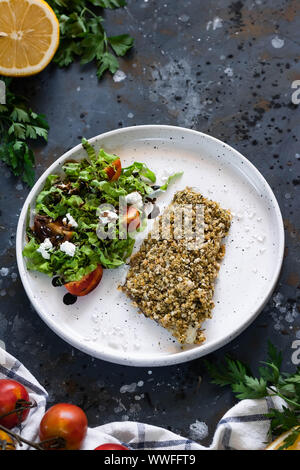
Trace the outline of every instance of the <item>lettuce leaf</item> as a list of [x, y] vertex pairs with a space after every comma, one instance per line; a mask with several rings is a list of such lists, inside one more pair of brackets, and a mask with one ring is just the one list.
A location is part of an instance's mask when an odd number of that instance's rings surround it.
[[164, 185], [160, 186], [160, 190], [164, 191], [167, 190], [168, 186], [178, 178], [182, 176], [183, 172], [177, 172], [169, 177]]

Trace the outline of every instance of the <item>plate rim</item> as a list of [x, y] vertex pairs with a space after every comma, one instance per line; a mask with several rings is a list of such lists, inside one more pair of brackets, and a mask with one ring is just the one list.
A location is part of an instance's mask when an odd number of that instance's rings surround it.
[[209, 345], [205, 344], [193, 349], [177, 352], [173, 354], [164, 354], [155, 356], [151, 359], [141, 354], [138, 358], [120, 356], [118, 352], [98, 352], [88, 345], [83, 344], [77, 339], [66, 333], [57, 325], [57, 321], [52, 320], [39, 304], [34, 295], [28, 279], [25, 275], [24, 262], [22, 251], [24, 222], [27, 217], [28, 208], [38, 188], [57, 165], [82, 148], [81, 143], [73, 147], [55, 160], [40, 176], [26, 198], [19, 216], [16, 235], [16, 251], [17, 265], [22, 283], [29, 300], [40, 317], [52, 331], [69, 344], [90, 356], [116, 364], [139, 367], [158, 367], [178, 364], [190, 361], [207, 355], [226, 345], [244, 331], [255, 319], [263, 309], [269, 300], [274, 290], [278, 280], [283, 262], [285, 243], [284, 224], [279, 204], [271, 187], [259, 170], [251, 162], [232, 146], [208, 134], [199, 131], [178, 126], [154, 124], [145, 124], [147, 125], [130, 126], [105, 132], [88, 139], [91, 144], [98, 140], [131, 131], [155, 130], [170, 131], [176, 131], [192, 134], [210, 140], [217, 145], [223, 146], [244, 163], [264, 185], [265, 189], [273, 204], [273, 210], [276, 216], [279, 249], [276, 265], [267, 291], [259, 307], [238, 327], [232, 333], [216, 341], [212, 341]]

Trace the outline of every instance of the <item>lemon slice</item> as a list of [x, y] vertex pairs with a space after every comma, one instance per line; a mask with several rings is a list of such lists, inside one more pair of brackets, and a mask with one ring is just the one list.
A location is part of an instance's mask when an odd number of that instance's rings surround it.
[[[284, 440], [292, 433], [295, 428], [290, 429], [292, 430], [286, 432], [282, 434], [275, 440], [270, 444], [268, 446], [265, 450], [278, 450], [281, 445], [282, 445]], [[300, 434], [294, 443], [294, 444], [286, 449], [284, 450], [300, 450]]]
[[42, 0], [0, 0], [0, 75], [15, 76], [26, 76], [36, 74], [45, 68], [49, 63], [53, 57], [57, 49], [59, 42], [59, 24], [55, 14], [48, 4]]

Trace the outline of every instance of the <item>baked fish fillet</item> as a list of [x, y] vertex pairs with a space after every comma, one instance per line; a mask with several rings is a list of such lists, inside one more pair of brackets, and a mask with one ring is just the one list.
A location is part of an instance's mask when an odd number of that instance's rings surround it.
[[[224, 237], [228, 234], [232, 218], [229, 210], [222, 209], [218, 203], [207, 199], [190, 187], [176, 193], [171, 204], [161, 216], [156, 220], [154, 227], [142, 244], [138, 252], [130, 258], [130, 268], [124, 285], [119, 288], [128, 295], [141, 313], [157, 322], [171, 333], [181, 344], [199, 344], [205, 341], [205, 335], [201, 327], [204, 320], [211, 318], [213, 307], [214, 284], [220, 268], [220, 262], [225, 254], [225, 246], [222, 242]], [[196, 235], [194, 245], [190, 245], [192, 238], [192, 232], [185, 233], [185, 237], [178, 236], [178, 215], [183, 207], [188, 207], [190, 212], [193, 231], [199, 226], [199, 206], [202, 210], [202, 238]], [[157, 235], [163, 232], [166, 221], [170, 221], [168, 236], [162, 237]]]

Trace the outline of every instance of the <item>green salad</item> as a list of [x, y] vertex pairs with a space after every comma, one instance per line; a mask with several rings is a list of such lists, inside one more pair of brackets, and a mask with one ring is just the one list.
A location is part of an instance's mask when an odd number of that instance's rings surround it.
[[[182, 173], [173, 174], [162, 187], [155, 186], [156, 176], [144, 163], [136, 162], [123, 169], [119, 157], [107, 153], [102, 149], [97, 153], [85, 138], [82, 144], [87, 153], [87, 157], [80, 161], [67, 161], [62, 165], [63, 174], [50, 174], [42, 190], [38, 195], [33, 213], [27, 227], [27, 241], [23, 253], [29, 270], [38, 271], [52, 277], [58, 275], [64, 284], [79, 281], [101, 266], [109, 269], [116, 268], [123, 264], [132, 252], [135, 241], [134, 237], [127, 233], [125, 237], [120, 237], [119, 206], [120, 197], [125, 198], [129, 207], [136, 208], [131, 213], [129, 219], [137, 222], [135, 226], [138, 232], [144, 229], [148, 217], [144, 212], [144, 207], [158, 190], [165, 191], [169, 183]], [[103, 230], [109, 230], [112, 225], [116, 235], [112, 238], [99, 237], [99, 223]], [[103, 204], [110, 208], [106, 211], [102, 209]]]

